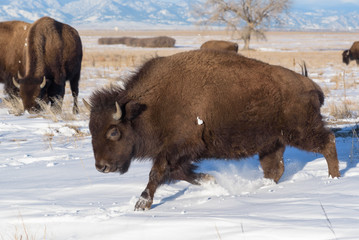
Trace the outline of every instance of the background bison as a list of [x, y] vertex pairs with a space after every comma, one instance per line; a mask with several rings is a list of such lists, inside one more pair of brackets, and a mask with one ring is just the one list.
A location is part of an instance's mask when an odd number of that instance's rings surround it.
[[0, 22], [0, 52], [1, 50], [0, 59], [0, 82], [5, 84], [4, 89], [7, 94], [11, 96], [18, 96], [18, 89], [14, 85], [12, 79], [18, 77], [18, 73], [23, 74], [25, 73], [25, 57], [24, 52], [27, 46], [27, 44], [25, 40], [26, 38], [31, 24], [21, 21], [10, 21], [6, 22]]
[[176, 40], [173, 38], [165, 36], [158, 36], [160, 37], [144, 38], [123, 37], [119, 38], [100, 38], [98, 41], [99, 44], [123, 44], [127, 46], [138, 47], [159, 48], [165, 48], [174, 47]]
[[36, 100], [38, 97], [47, 103], [50, 102], [52, 106], [56, 106], [57, 109], [61, 109], [62, 101], [65, 91], [65, 81], [69, 80], [74, 101], [73, 112], [78, 113], [77, 98], [79, 90], [78, 87], [80, 77], [82, 56], [82, 45], [81, 40], [77, 31], [69, 25], [61, 23], [49, 17], [42, 17], [31, 25], [26, 35], [22, 35], [23, 46], [25, 43], [24, 56], [26, 62], [25, 71], [20, 71], [23, 76], [20, 75], [18, 80], [13, 78], [14, 85], [19, 88], [20, 94], [25, 110], [33, 110], [36, 105]]
[[357, 41], [353, 43], [350, 49], [346, 50], [342, 53], [343, 61], [345, 63], [348, 65], [350, 61], [355, 60], [356, 60], [357, 64], [359, 64], [359, 41]]
[[92, 143], [97, 169], [102, 172], [127, 172], [133, 159], [151, 158], [153, 162], [148, 184], [134, 208], [138, 211], [151, 208], [154, 195], [158, 186], [166, 182], [177, 180], [185, 180], [196, 185], [208, 175], [194, 172], [196, 167], [193, 163], [205, 158], [238, 159], [258, 154], [265, 177], [278, 181], [283, 174], [284, 166], [282, 159], [286, 144], [302, 149], [323, 154], [327, 161], [329, 174], [333, 177], [340, 177], [334, 135], [324, 125], [320, 111], [324, 96], [318, 85], [308, 78], [285, 68], [267, 64], [235, 54], [222, 51], [199, 50], [180, 53], [167, 57], [158, 57], [147, 62], [128, 81], [124, 90], [113, 88], [106, 90], [97, 91], [92, 95], [90, 104], [91, 110], [89, 126], [92, 136]]
[[238, 51], [238, 44], [236, 43], [231, 42], [227, 41], [215, 40], [211, 40], [206, 42], [201, 45], [200, 49], [208, 49], [219, 50], [232, 51], [237, 53]]

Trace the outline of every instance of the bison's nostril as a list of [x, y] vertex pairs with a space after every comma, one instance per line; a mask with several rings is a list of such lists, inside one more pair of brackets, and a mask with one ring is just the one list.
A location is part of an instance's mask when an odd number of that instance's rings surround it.
[[104, 165], [100, 165], [96, 164], [96, 168], [99, 172], [108, 173], [110, 169], [108, 166]]

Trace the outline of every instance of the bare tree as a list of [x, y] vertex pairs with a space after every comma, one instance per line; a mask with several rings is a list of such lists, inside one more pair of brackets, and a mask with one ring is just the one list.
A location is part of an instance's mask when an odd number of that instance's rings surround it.
[[231, 30], [233, 38], [245, 40], [243, 49], [249, 49], [249, 45], [252, 35], [260, 39], [266, 39], [264, 31], [265, 27], [268, 27], [270, 23], [274, 21], [280, 24], [280, 14], [287, 11], [291, 3], [290, 0], [204, 0], [206, 1], [193, 5], [193, 13], [196, 18], [199, 18], [198, 24], [205, 24], [222, 23], [226, 24], [228, 30]]

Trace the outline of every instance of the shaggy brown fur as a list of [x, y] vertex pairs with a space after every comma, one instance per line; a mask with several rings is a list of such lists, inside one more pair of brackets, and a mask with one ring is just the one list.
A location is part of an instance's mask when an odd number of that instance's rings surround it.
[[356, 63], [359, 64], [359, 41], [357, 41], [353, 43], [350, 49], [346, 50], [342, 53], [343, 61], [347, 66], [352, 60], [356, 60]]
[[30, 27], [30, 24], [25, 22], [19, 21], [10, 21], [6, 22], [0, 22], [0, 82], [5, 84], [4, 89], [7, 94], [11, 96], [13, 95], [18, 96], [18, 89], [14, 85], [12, 81], [12, 77], [17, 78], [18, 73], [23, 74], [25, 73], [25, 56], [24, 58], [25, 41], [28, 31]]
[[233, 51], [237, 53], [238, 51], [238, 44], [236, 43], [231, 42], [227, 41], [215, 40], [211, 40], [206, 42], [201, 45], [200, 49], [211, 49], [218, 50]]
[[[28, 32], [27, 39], [27, 46], [25, 51], [26, 59], [26, 68], [24, 77], [19, 79], [20, 95], [22, 99], [25, 110], [32, 110], [36, 105], [35, 99], [38, 97], [43, 100], [52, 104], [61, 109], [62, 100], [65, 92], [65, 81], [69, 80], [74, 101], [73, 112], [78, 114], [77, 97], [79, 92], [78, 87], [80, 76], [82, 56], [82, 44], [78, 32], [70, 26], [54, 20], [48, 17], [43, 17], [32, 24]], [[41, 90], [40, 86], [46, 76], [46, 84]]]
[[[150, 158], [154, 161], [148, 184], [136, 205], [135, 210], [150, 209], [156, 189], [159, 185], [172, 180], [185, 180], [196, 185], [206, 175], [194, 172], [195, 167], [192, 163], [205, 158], [238, 159], [258, 154], [265, 177], [278, 182], [284, 171], [283, 153], [287, 144], [304, 150], [322, 153], [327, 161], [329, 173], [332, 177], [340, 177], [334, 136], [324, 125], [320, 111], [325, 97], [319, 86], [308, 78], [279, 66], [274, 66], [230, 52], [207, 50], [199, 50], [180, 53], [167, 57], [154, 58], [143, 65], [136, 74], [131, 77], [123, 90], [113, 88], [95, 92], [91, 98], [91, 111], [89, 127], [92, 134], [92, 141], [97, 170], [104, 172], [126, 172], [134, 158]], [[115, 115], [117, 101], [120, 115]]]
[[112, 38], [101, 38], [98, 40], [98, 44], [124, 44], [128, 46], [137, 47], [159, 48], [165, 48], [174, 47], [176, 40], [170, 37], [162, 36], [158, 36], [160, 37], [144, 38], [134, 38], [130, 37]]

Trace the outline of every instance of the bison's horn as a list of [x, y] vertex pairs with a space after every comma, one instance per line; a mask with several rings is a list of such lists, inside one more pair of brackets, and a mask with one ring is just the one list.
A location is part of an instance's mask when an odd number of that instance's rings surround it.
[[90, 112], [92, 107], [84, 98], [82, 99], [85, 106]]
[[40, 87], [41, 89], [45, 87], [46, 83], [46, 78], [44, 75], [42, 83], [41, 82]]
[[20, 84], [16, 81], [14, 77], [12, 79], [13, 83], [16, 88], [20, 89]]
[[19, 70], [17, 76], [18, 74], [18, 79], [22, 79], [23, 77], [20, 73], [20, 71]]
[[305, 61], [303, 61], [303, 65], [300, 64], [302, 72], [302, 75], [306, 77], [308, 77], [308, 73]]
[[113, 114], [113, 118], [116, 120], [117, 120], [121, 119], [122, 115], [122, 112], [118, 103], [118, 102], [115, 103], [116, 107], [116, 113]]

